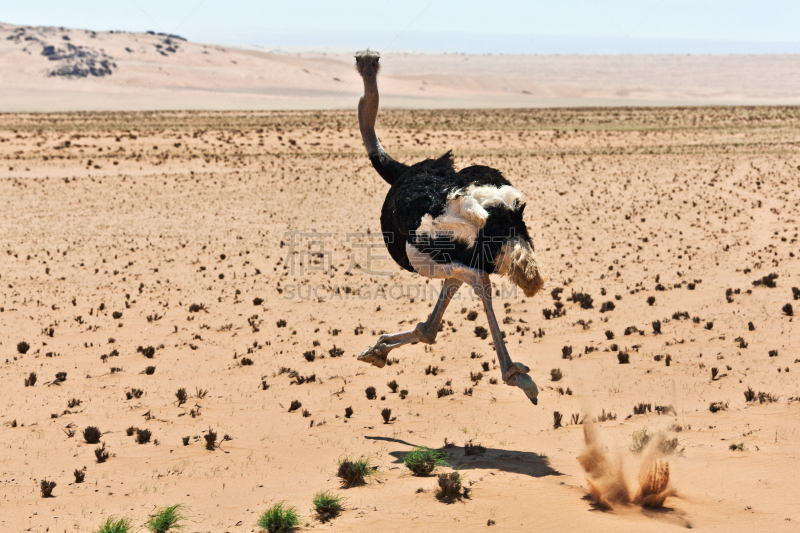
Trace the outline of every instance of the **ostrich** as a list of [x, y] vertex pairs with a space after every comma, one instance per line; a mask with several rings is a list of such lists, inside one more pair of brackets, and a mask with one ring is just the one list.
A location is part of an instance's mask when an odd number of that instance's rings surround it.
[[368, 50], [356, 54], [356, 67], [364, 82], [364, 93], [358, 104], [359, 126], [364, 144], [373, 167], [391, 187], [383, 204], [381, 222], [385, 243], [392, 258], [401, 268], [429, 278], [443, 279], [442, 291], [430, 316], [410, 331], [381, 335], [375, 344], [359, 356], [358, 360], [383, 368], [390, 350], [412, 342], [434, 343], [447, 305], [464, 282], [471, 287], [483, 303], [504, 383], [522, 388], [533, 404], [537, 404], [538, 388], [528, 374], [529, 368], [510, 359], [492, 307], [492, 287], [489, 275], [494, 273], [505, 276], [522, 289], [526, 297], [532, 297], [543, 287], [544, 281], [523, 216], [525, 204], [520, 202], [522, 194], [496, 169], [478, 165], [456, 171], [450, 150], [438, 159], [428, 159], [409, 166], [393, 159], [382, 147], [374, 130], [379, 103], [377, 83], [379, 55]]

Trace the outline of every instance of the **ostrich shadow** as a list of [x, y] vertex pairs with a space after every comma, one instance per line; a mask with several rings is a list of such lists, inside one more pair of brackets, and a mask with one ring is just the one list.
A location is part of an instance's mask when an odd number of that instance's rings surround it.
[[[486, 448], [482, 453], [475, 455], [466, 455], [464, 446], [448, 445], [442, 449], [450, 455], [450, 463], [452, 467], [462, 471], [467, 470], [494, 469], [526, 475], [537, 478], [548, 476], [560, 476], [564, 474], [554, 469], [550, 466], [547, 456], [531, 452], [516, 451], [491, 448]], [[376, 436], [365, 436], [366, 439], [402, 444], [413, 448], [419, 446], [400, 439]], [[404, 457], [410, 452], [404, 451], [392, 451], [388, 453], [395, 459], [393, 463], [402, 465]]]

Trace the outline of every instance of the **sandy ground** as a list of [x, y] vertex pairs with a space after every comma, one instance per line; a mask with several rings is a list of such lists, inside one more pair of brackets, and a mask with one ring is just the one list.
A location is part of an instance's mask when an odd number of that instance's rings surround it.
[[[353, 68], [353, 51], [278, 50], [266, 48], [242, 49], [190, 42], [168, 35], [98, 32], [52, 27], [24, 27], [0, 23], [0, 112], [51, 111], [154, 110], [351, 109], [362, 85]], [[500, 108], [561, 107], [625, 105], [800, 104], [800, 55], [663, 56], [537, 56], [398, 53], [384, 54], [381, 88], [383, 108]], [[84, 68], [91, 62], [108, 61], [104, 75], [65, 76], [76, 64]]]
[[[512, 358], [527, 364], [543, 392], [536, 407], [517, 389], [489, 382], [499, 377], [492, 346], [474, 331], [487, 325], [479, 304], [464, 290], [452, 305], [435, 346], [412, 345], [391, 353], [398, 362], [379, 370], [354, 358], [382, 333], [407, 329], [426, 317], [439, 286], [398, 270], [377, 240], [380, 208], [387, 189], [364, 155], [353, 112], [174, 113], [11, 115], [0, 117], [0, 253], [0, 399], [2, 531], [90, 531], [109, 515], [130, 516], [139, 526], [156, 507], [180, 503], [188, 506], [187, 532], [254, 532], [257, 515], [279, 500], [298, 507], [305, 528], [334, 531], [679, 531], [797, 531], [800, 497], [797, 486], [800, 335], [787, 312], [800, 272], [798, 237], [800, 111], [795, 108], [696, 108], [432, 112], [384, 112], [378, 130], [389, 152], [409, 163], [453, 148], [458, 166], [480, 163], [500, 168], [528, 197], [527, 221], [550, 279], [545, 291], [527, 301], [498, 277], [496, 305]], [[603, 512], [587, 494], [587, 480], [577, 458], [584, 449], [583, 424], [606, 412], [616, 416], [596, 426], [609, 454], [624, 461], [633, 479], [641, 456], [629, 451], [636, 431], [678, 439], [667, 459], [675, 494], [658, 510], [623, 505]], [[443, 447], [464, 477], [470, 497], [448, 504], [436, 500], [436, 479], [411, 476], [401, 460], [414, 446]], [[365, 487], [340, 488], [336, 460], [347, 455], [370, 455], [379, 469]], [[347, 511], [325, 525], [313, 518], [311, 497], [325, 488], [345, 495]], [[87, 426], [98, 426], [110, 458], [101, 464], [81, 435]], [[776, 396], [776, 401], [746, 401], [747, 388]], [[128, 427], [151, 430], [151, 442], [137, 444]], [[568, 300], [574, 291], [592, 296], [591, 309]], [[40, 481], [56, 481], [52, 499], [40, 497]], [[219, 448], [207, 451], [203, 435], [216, 430]], [[483, 455], [465, 456], [467, 442], [486, 447]], [[386, 385], [393, 380], [409, 393], [403, 400]], [[546, 320], [543, 312], [560, 306], [567, 315]], [[283, 367], [315, 381], [299, 385]], [[773, 272], [775, 287], [753, 285]], [[86, 467], [85, 482], [77, 484], [72, 471]], [[652, 404], [646, 414], [632, 415], [638, 403]], [[182, 387], [190, 397], [180, 406], [175, 396]], [[563, 427], [554, 428], [554, 411], [563, 414]], [[364, 390], [372, 385], [379, 397], [368, 401]], [[382, 409], [389, 408], [394, 421], [384, 425]], [[711, 413], [710, 403], [722, 401], [726, 409]], [[33, 371], [38, 379], [32, 387], [23, 383]], [[455, 394], [436, 397], [443, 386]], [[132, 388], [144, 393], [126, 400]]]

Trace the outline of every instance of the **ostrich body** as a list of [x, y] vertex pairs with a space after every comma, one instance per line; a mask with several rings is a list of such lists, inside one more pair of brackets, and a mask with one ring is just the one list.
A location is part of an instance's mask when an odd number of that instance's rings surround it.
[[381, 335], [377, 343], [359, 356], [360, 360], [382, 368], [390, 351], [405, 344], [420, 342], [434, 344], [447, 305], [463, 283], [468, 284], [482, 301], [505, 384], [522, 388], [533, 404], [537, 403], [538, 389], [529, 376], [527, 367], [510, 359], [492, 307], [492, 286], [488, 275], [495, 273], [506, 276], [529, 297], [535, 295], [545, 284], [523, 216], [525, 204], [520, 202], [522, 196], [498, 170], [484, 166], [471, 166], [456, 172], [451, 151], [436, 160], [428, 159], [410, 166], [396, 161], [384, 151], [374, 131], [379, 101], [377, 82], [379, 55], [367, 50], [356, 55], [356, 67], [364, 82], [364, 93], [359, 102], [358, 113], [361, 135], [374, 168], [391, 187], [386, 197], [381, 214], [381, 225], [386, 245], [391, 256], [400, 267], [427, 277], [445, 280], [439, 298], [430, 316], [411, 331]]

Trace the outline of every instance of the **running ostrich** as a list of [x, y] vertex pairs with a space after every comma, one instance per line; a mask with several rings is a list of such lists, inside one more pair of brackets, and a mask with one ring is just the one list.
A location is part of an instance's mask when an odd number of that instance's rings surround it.
[[359, 101], [358, 114], [361, 135], [372, 165], [378, 173], [391, 187], [383, 204], [381, 222], [385, 243], [392, 258], [402, 268], [426, 277], [444, 280], [438, 300], [430, 316], [410, 331], [381, 335], [376, 344], [360, 355], [358, 360], [383, 368], [390, 350], [412, 342], [434, 343], [447, 305], [464, 282], [471, 287], [483, 303], [504, 383], [522, 388], [533, 404], [537, 404], [538, 388], [528, 374], [529, 368], [510, 359], [492, 307], [492, 287], [489, 275], [494, 273], [507, 277], [529, 297], [534, 296], [545, 284], [523, 216], [525, 204], [520, 202], [522, 195], [497, 169], [478, 165], [455, 171], [451, 151], [435, 160], [428, 159], [409, 166], [394, 160], [382, 147], [374, 130], [379, 104], [377, 77], [380, 67], [378, 53], [367, 51], [356, 54], [356, 67], [364, 82], [364, 94]]

